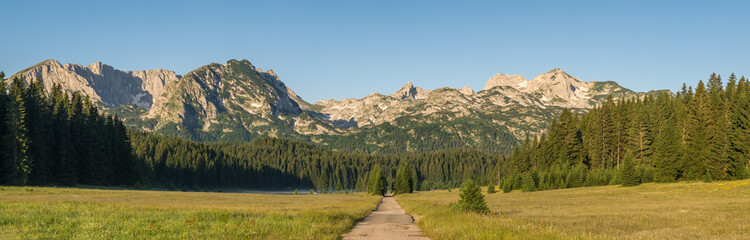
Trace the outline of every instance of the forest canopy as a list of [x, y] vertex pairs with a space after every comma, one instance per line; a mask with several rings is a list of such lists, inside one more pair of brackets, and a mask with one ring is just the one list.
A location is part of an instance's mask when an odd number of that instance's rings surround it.
[[239, 188], [314, 188], [324, 192], [339, 189], [366, 191], [368, 175], [374, 165], [382, 165], [382, 172], [390, 184], [399, 166], [407, 166], [413, 189], [457, 187], [466, 177], [487, 183], [496, 165], [503, 158], [473, 150], [446, 150], [410, 155], [383, 155], [335, 152], [307, 143], [261, 136], [250, 143], [200, 143], [173, 137], [126, 129], [117, 117], [100, 114], [90, 99], [78, 93], [66, 93], [58, 86], [53, 86], [51, 92], [46, 94], [40, 80], [31, 81], [16, 78], [3, 81], [0, 93], [0, 132], [3, 137], [0, 174], [0, 184], [17, 185], [104, 185], [194, 189], [234, 187]]
[[469, 178], [482, 185], [498, 183], [505, 192], [520, 189], [526, 191], [624, 183], [634, 185], [644, 182], [667, 182], [683, 180], [725, 180], [748, 178], [750, 157], [750, 84], [746, 78], [731, 75], [724, 86], [720, 75], [712, 74], [706, 84], [702, 81], [694, 88], [685, 86], [678, 92], [661, 91], [643, 96], [616, 100], [609, 96], [598, 106], [586, 113], [576, 114], [566, 109], [552, 122], [545, 134], [528, 138], [507, 157], [470, 149], [450, 149], [403, 155], [337, 152], [309, 143], [261, 136], [250, 142], [224, 143], [201, 143], [174, 137], [127, 129], [117, 117], [101, 114], [89, 97], [63, 91], [60, 86], [53, 86], [48, 94], [39, 80], [27, 81], [17, 78], [3, 80], [0, 95], [0, 132], [2, 144], [0, 158], [0, 183], [11, 185], [74, 185], [79, 184], [201, 189], [232, 187], [278, 189], [313, 188], [322, 192], [342, 190], [368, 191], [372, 171], [383, 175], [389, 186], [396, 181], [400, 192], [456, 187]]
[[[724, 86], [720, 75], [712, 74], [706, 84], [701, 80], [695, 88], [683, 85], [682, 90], [674, 94], [665, 90], [642, 97], [615, 100], [610, 96], [604, 102], [587, 113], [577, 115], [568, 110], [563, 111], [559, 117], [553, 120], [548, 131], [544, 134], [528, 139], [514, 150], [508, 168], [501, 173], [504, 177], [501, 185], [506, 192], [515, 189], [534, 190], [623, 183], [630, 185], [640, 182], [669, 182], [681, 180], [700, 180], [704, 181], [742, 179], [748, 177], [748, 166], [750, 159], [750, 84], [745, 77], [738, 78], [733, 73]], [[622, 174], [630, 171], [616, 171], [623, 166], [628, 155], [632, 160], [634, 176]]]

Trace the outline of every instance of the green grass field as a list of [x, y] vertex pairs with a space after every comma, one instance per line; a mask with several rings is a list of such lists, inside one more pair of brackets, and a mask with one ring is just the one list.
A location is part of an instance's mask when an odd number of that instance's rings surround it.
[[109, 190], [71, 188], [20, 187], [2, 186], [0, 190], [0, 239], [216, 239], [337, 239], [340, 235], [349, 231], [354, 223], [374, 210], [380, 201], [380, 197], [363, 194], [285, 195], [230, 193], [177, 192], [155, 191]]
[[482, 215], [460, 212], [451, 209], [447, 206], [458, 199], [459, 190], [421, 192], [396, 196], [398, 201], [409, 213], [422, 215], [418, 223], [427, 236], [433, 239], [569, 239], [573, 238], [660, 239], [750, 239], [750, 180], [728, 182], [647, 184], [635, 187], [606, 186], [557, 190], [552, 191], [499, 193], [484, 196], [494, 214]]

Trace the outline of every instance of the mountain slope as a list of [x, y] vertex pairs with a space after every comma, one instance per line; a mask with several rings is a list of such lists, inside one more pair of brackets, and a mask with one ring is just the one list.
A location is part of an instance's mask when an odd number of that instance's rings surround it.
[[519, 75], [514, 75], [510, 76], [500, 73], [489, 79], [483, 90], [490, 90], [498, 86], [514, 88], [525, 93], [531, 94], [540, 100], [544, 105], [565, 107], [572, 108], [591, 108], [600, 102], [600, 100], [610, 94], [615, 94], [619, 98], [633, 95], [636, 93], [623, 87], [613, 81], [603, 82], [585, 82], [568, 74], [561, 69], [557, 68], [535, 77], [533, 80], [528, 80]]
[[303, 116], [303, 107], [310, 107], [310, 104], [303, 101], [289, 88], [283, 83], [273, 71], [264, 71], [257, 69], [247, 60], [230, 60], [225, 65], [217, 64], [209, 64], [192, 71], [177, 81], [167, 86], [165, 92], [155, 100], [154, 106], [143, 119], [153, 119], [157, 124], [153, 130], [199, 140], [249, 140], [259, 135], [267, 135], [291, 138], [300, 138], [302, 133], [309, 133], [304, 129], [320, 125], [324, 129], [331, 126], [323, 121]]
[[391, 95], [375, 93], [360, 99], [325, 100], [312, 104], [305, 101], [284, 84], [272, 70], [264, 71], [255, 67], [247, 60], [230, 60], [223, 65], [214, 63], [200, 67], [180, 77], [168, 70], [121, 71], [99, 62], [86, 67], [71, 64], [61, 65], [56, 61], [48, 60], [18, 73], [28, 79], [41, 77], [48, 89], [53, 83], [61, 84], [65, 90], [81, 92], [90, 96], [107, 112], [118, 115], [131, 127], [202, 141], [247, 141], [265, 135], [309, 141], [337, 150], [361, 152], [400, 153], [456, 148], [474, 148], [493, 153], [508, 153], [514, 145], [529, 135], [542, 133], [547, 127], [549, 121], [567, 107], [582, 112], [594, 106], [610, 93], [618, 98], [638, 95], [614, 82], [585, 82], [571, 76], [558, 68], [528, 80], [519, 75], [498, 74], [488, 80], [483, 90], [475, 92], [469, 87], [428, 90], [416, 87], [410, 81]]
[[[371, 127], [386, 123], [393, 123], [397, 119], [403, 117], [414, 117], [425, 120], [412, 122], [409, 126], [436, 121], [440, 122], [451, 121], [463, 117], [471, 117], [480, 119], [486, 123], [491, 123], [499, 128], [505, 128], [519, 140], [531, 134], [540, 134], [552, 115], [556, 115], [564, 108], [572, 108], [578, 111], [584, 111], [591, 108], [610, 93], [615, 94], [617, 98], [637, 95], [636, 93], [624, 88], [613, 82], [584, 82], [569, 75], [560, 69], [555, 69], [528, 81], [520, 75], [511, 76], [500, 73], [489, 79], [484, 89], [476, 93], [467, 89], [444, 88], [433, 90], [425, 90], [408, 83], [396, 92], [388, 96], [375, 93], [360, 99], [324, 100], [315, 104], [320, 107], [320, 112], [327, 116], [327, 120], [347, 123], [339, 126]], [[454, 134], [476, 136], [467, 132], [457, 132]]]

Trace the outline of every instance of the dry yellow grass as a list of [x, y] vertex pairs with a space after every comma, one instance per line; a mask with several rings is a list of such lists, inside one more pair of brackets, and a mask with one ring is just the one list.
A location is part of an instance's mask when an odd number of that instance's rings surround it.
[[356, 221], [363, 218], [378, 205], [380, 197], [362, 194], [280, 195], [235, 193], [168, 192], [160, 191], [107, 190], [64, 188], [26, 187], [6, 187], [0, 188], [0, 239], [35, 239], [39, 238], [70, 239], [101, 239], [105, 238], [124, 239], [142, 238], [147, 239], [203, 239], [210, 238], [235, 239], [336, 239], [351, 228]]
[[[458, 191], [433, 191], [397, 196], [407, 211], [423, 215], [420, 225], [428, 236], [434, 239], [472, 238], [476, 239], [505, 238], [605, 238], [628, 239], [750, 239], [750, 180], [728, 182], [696, 183], [645, 184], [637, 187], [606, 186], [525, 193], [521, 192], [491, 194], [485, 197], [490, 208], [498, 214], [487, 216], [459, 213], [441, 215], [442, 212], [451, 211], [446, 205], [458, 199]], [[463, 228], [448, 226], [456, 221], [460, 221]]]

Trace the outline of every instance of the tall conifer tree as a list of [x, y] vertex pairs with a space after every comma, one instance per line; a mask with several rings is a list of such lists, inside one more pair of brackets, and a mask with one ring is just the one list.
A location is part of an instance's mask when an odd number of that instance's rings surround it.
[[676, 180], [679, 175], [679, 171], [680, 167], [678, 163], [682, 160], [682, 149], [680, 137], [678, 130], [672, 119], [668, 119], [663, 123], [659, 134], [656, 139], [654, 159], [655, 169], [655, 180], [661, 182], [671, 182]]
[[385, 175], [380, 165], [375, 164], [369, 174], [368, 187], [368, 193], [376, 195], [384, 195], [386, 192], [387, 183], [386, 180]]
[[622, 186], [635, 186], [641, 184], [641, 179], [636, 170], [634, 160], [633, 153], [627, 152], [623, 160], [623, 165], [620, 170]]
[[750, 162], [750, 96], [747, 94], [743, 94], [734, 97], [738, 99], [732, 115], [731, 127], [732, 131], [729, 137], [729, 162], [727, 171], [730, 176], [735, 179], [740, 179], [748, 177], [747, 167]]
[[76, 160], [72, 152], [73, 148], [70, 125], [68, 119], [68, 105], [69, 103], [67, 95], [61, 91], [58, 85], [53, 91], [52, 95], [55, 101], [53, 111], [53, 121], [54, 139], [53, 152], [55, 159], [53, 160], [56, 164], [55, 169], [57, 182], [64, 185], [74, 185], [77, 183]]
[[29, 80], [29, 85], [24, 92], [24, 100], [26, 108], [26, 121], [28, 141], [28, 154], [31, 164], [32, 172], [30, 178], [30, 184], [44, 184], [48, 182], [50, 178], [49, 174], [51, 169], [48, 155], [51, 137], [49, 117], [50, 112], [46, 95], [41, 79]]
[[6, 105], [6, 114], [4, 122], [6, 128], [6, 132], [2, 139], [2, 145], [5, 161], [2, 167], [5, 169], [4, 178], [5, 184], [20, 185], [26, 185], [31, 173], [31, 165], [27, 154], [27, 143], [25, 115], [26, 115], [25, 105], [23, 100], [24, 83], [22, 79], [14, 78], [11, 84], [8, 102]]
[[701, 80], [695, 90], [695, 93], [692, 99], [689, 115], [688, 124], [688, 142], [686, 151], [689, 161], [685, 163], [686, 175], [687, 178], [693, 180], [700, 180], [706, 177], [710, 178], [707, 164], [714, 162], [710, 145], [709, 132], [709, 125], [711, 125], [711, 115], [709, 103], [709, 96], [704, 84]]
[[413, 192], [412, 186], [413, 186], [412, 170], [408, 163], [404, 163], [397, 171], [396, 177], [393, 188], [394, 194], [410, 193]]

